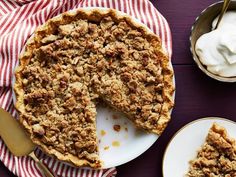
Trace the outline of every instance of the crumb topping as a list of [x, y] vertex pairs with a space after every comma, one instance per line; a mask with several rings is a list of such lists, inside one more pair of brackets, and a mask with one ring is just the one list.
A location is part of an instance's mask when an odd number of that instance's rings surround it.
[[197, 155], [197, 158], [193, 160], [189, 163], [191, 163], [190, 169], [187, 175], [185, 176], [190, 177], [235, 177], [236, 175], [236, 145], [235, 140], [232, 139], [228, 137], [226, 130], [222, 127], [216, 124], [213, 124], [213, 125], [209, 132], [205, 143], [200, 150]]
[[113, 129], [118, 132], [121, 130], [121, 126], [117, 124], [113, 126]]
[[[40, 145], [41, 144], [50, 150], [54, 149], [64, 155], [70, 154], [81, 159], [85, 159], [92, 163], [98, 161], [98, 154], [96, 130], [96, 105], [101, 99], [111, 106], [127, 115], [137, 126], [154, 133], [161, 132], [156, 130], [159, 124], [168, 122], [169, 117], [159, 122], [160, 116], [166, 116], [166, 112], [162, 115], [159, 113], [164, 109], [168, 111], [166, 106], [163, 107], [165, 100], [170, 98], [164, 97], [164, 85], [168, 82], [164, 80], [163, 63], [162, 64], [164, 55], [159, 47], [161, 41], [156, 37], [152, 38], [144, 36], [140, 29], [134, 27], [126, 20], [117, 20], [110, 16], [104, 16], [100, 20], [76, 19], [70, 20], [65, 24], [62, 23], [55, 27], [49, 25], [49, 27], [56, 28], [51, 32], [43, 34], [39, 33], [42, 38], [34, 44], [37, 46], [32, 49], [32, 55], [24, 66], [21, 71], [24, 111], [21, 111], [20, 117], [25, 127], [30, 127], [31, 138]], [[117, 125], [115, 130], [119, 131]]]

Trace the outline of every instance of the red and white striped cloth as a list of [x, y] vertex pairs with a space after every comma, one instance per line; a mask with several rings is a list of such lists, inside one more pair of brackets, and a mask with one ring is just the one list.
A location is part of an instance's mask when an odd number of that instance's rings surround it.
[[[104, 7], [113, 8], [124, 12], [138, 19], [145, 24], [155, 33], [161, 37], [164, 48], [171, 58], [172, 52], [172, 43], [170, 30], [168, 24], [165, 19], [148, 0], [0, 0], [0, 106], [9, 112], [16, 118], [16, 110], [14, 109], [12, 93], [11, 82], [15, 67], [18, 61], [18, 57], [24, 45], [29, 37], [34, 31], [36, 27], [42, 24], [50, 18], [68, 10], [83, 7]], [[38, 149], [37, 148], [36, 154], [56, 175], [64, 177], [111, 177], [116, 175], [116, 169], [114, 168], [103, 170], [91, 170], [80, 168], [71, 167], [55, 159], [48, 156]], [[41, 177], [42, 175], [38, 169], [35, 162], [30, 158], [26, 156], [22, 157], [15, 157], [10, 153], [2, 140], [0, 138], [0, 159], [10, 171], [20, 177]]]

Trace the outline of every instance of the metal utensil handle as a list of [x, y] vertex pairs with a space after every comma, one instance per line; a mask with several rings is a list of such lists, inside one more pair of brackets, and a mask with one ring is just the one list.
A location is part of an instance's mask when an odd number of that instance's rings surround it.
[[54, 177], [54, 176], [46, 166], [35, 156], [34, 152], [32, 152], [28, 155], [33, 159], [34, 159], [34, 160], [37, 164], [41, 171], [42, 173], [43, 171], [44, 176], [47, 177]]
[[220, 21], [221, 21], [224, 14], [228, 8], [229, 5], [231, 0], [224, 0], [223, 7], [222, 7], [220, 15], [217, 21], [217, 25], [216, 23], [215, 29], [217, 29], [220, 23]]

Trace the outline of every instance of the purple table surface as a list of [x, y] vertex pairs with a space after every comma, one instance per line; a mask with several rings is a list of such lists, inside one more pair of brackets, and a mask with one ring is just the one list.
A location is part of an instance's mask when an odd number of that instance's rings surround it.
[[[117, 177], [162, 177], [162, 161], [164, 152], [168, 142], [177, 130], [187, 123], [193, 120], [204, 117], [213, 116], [224, 117], [236, 121], [236, 102], [234, 99], [234, 95], [236, 98], [236, 84], [223, 83], [211, 79], [201, 72], [193, 61], [189, 48], [189, 38], [191, 26], [196, 18], [204, 8], [213, 3], [217, 0], [151, 0], [155, 6], [163, 15], [167, 20], [169, 22], [172, 33], [173, 43], [173, 53], [172, 62], [174, 66], [176, 82], [176, 95], [175, 106], [172, 115], [172, 119], [162, 135], [152, 147], [143, 154], [134, 160], [117, 168], [118, 173]], [[1, 162], [0, 163], [0, 177], [14, 177]]]

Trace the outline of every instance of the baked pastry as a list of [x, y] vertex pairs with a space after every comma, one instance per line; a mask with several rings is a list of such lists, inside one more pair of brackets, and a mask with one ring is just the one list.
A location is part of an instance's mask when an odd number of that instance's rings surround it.
[[90, 166], [96, 168], [102, 166], [99, 160], [96, 131], [96, 105], [102, 100], [109, 105], [125, 114], [133, 121], [136, 126], [156, 134], [161, 134], [170, 119], [170, 110], [173, 106], [172, 94], [174, 90], [173, 83], [173, 71], [168, 57], [163, 51], [159, 37], [149, 31], [143, 26], [135, 22], [131, 18], [111, 9], [105, 10], [85, 10], [81, 9], [74, 12], [68, 12], [50, 20], [36, 30], [33, 37], [28, 41], [24, 52], [20, 58], [20, 64], [16, 71], [15, 91], [17, 100], [16, 104], [20, 117], [20, 121], [29, 133], [33, 142], [40, 146], [47, 154], [55, 155], [58, 159], [70, 162], [78, 166]]
[[215, 123], [214, 123], [210, 129], [208, 134], [206, 138], [206, 141], [199, 151], [196, 158], [190, 162], [190, 168], [188, 174], [185, 176], [190, 177], [235, 177], [236, 175], [236, 144], [235, 140], [229, 137], [225, 128]]

